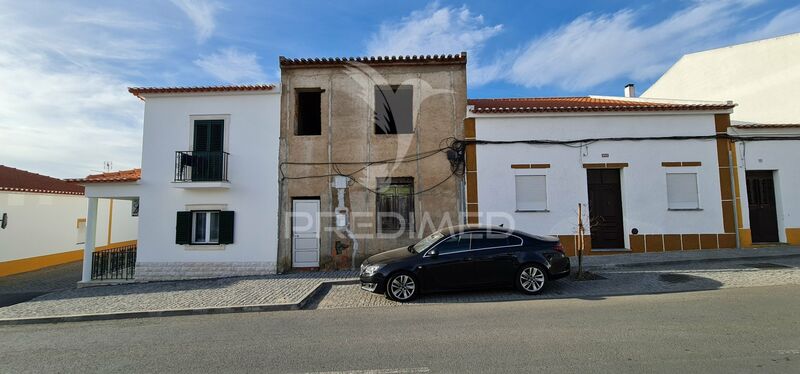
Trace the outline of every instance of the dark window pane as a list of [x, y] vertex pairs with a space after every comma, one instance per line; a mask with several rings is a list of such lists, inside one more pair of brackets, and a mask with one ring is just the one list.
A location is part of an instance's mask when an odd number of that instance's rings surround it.
[[298, 90], [297, 95], [297, 122], [296, 135], [321, 135], [321, 90], [317, 89], [308, 89], [306, 90]]
[[216, 212], [209, 213], [210, 219], [210, 237], [209, 235], [210, 242], [218, 242], [219, 238], [219, 214], [220, 213]]
[[469, 250], [470, 246], [470, 242], [471, 234], [458, 234], [450, 237], [446, 239], [435, 247], [435, 250], [440, 254], [445, 254], [460, 251], [464, 251]]
[[201, 243], [206, 242], [206, 222], [207, 214], [204, 212], [195, 212], [194, 215], [194, 242]]
[[509, 236], [505, 234], [501, 233], [489, 232], [484, 233], [475, 233], [473, 237], [471, 248], [474, 249], [479, 249], [497, 247], [501, 247], [509, 245]]
[[375, 134], [406, 134], [413, 133], [413, 87], [409, 86], [375, 86], [375, 107], [374, 111], [375, 121]]

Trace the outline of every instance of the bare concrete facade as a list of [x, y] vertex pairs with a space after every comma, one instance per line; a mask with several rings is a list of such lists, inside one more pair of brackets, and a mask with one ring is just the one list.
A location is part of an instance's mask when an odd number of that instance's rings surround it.
[[[412, 244], [441, 226], [463, 222], [464, 182], [460, 174], [453, 174], [444, 146], [453, 138], [462, 139], [466, 104], [466, 53], [451, 56], [384, 58], [301, 60], [280, 58], [282, 84], [280, 146], [281, 175], [280, 206], [280, 233], [278, 253], [278, 272], [292, 269], [293, 243], [292, 211], [294, 199], [312, 198], [320, 201], [319, 269], [336, 269], [357, 267], [364, 258], [382, 251]], [[376, 214], [378, 181], [386, 177], [413, 180], [413, 221], [401, 235], [380, 233]], [[375, 85], [413, 87], [413, 132], [405, 134], [375, 134]], [[320, 135], [296, 135], [298, 123], [298, 92], [320, 90]], [[334, 188], [335, 175], [347, 175], [347, 188]], [[345, 213], [346, 223], [340, 220], [337, 227], [335, 212]], [[382, 160], [393, 160], [385, 163], [374, 163]]]

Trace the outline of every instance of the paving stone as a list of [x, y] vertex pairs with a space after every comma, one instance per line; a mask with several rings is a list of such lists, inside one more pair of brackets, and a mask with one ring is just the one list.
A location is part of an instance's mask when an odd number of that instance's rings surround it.
[[322, 272], [250, 277], [242, 277], [183, 281], [157, 282], [71, 289], [47, 294], [26, 302], [6, 307], [0, 309], [0, 318], [23, 318], [72, 315], [199, 308], [272, 304], [299, 303], [303, 297], [326, 281], [355, 279], [356, 272], [343, 271], [341, 272]]
[[617, 295], [648, 294], [710, 290], [726, 288], [800, 284], [800, 258], [786, 258], [769, 261], [786, 267], [761, 270], [744, 266], [748, 262], [705, 263], [650, 267], [633, 270], [611, 270], [597, 272], [606, 279], [586, 281], [576, 281], [569, 278], [552, 282], [542, 294], [530, 296], [509, 289], [489, 291], [442, 293], [424, 295], [412, 302], [399, 303], [388, 300], [384, 296], [362, 291], [358, 285], [333, 285], [308, 307], [323, 309], [372, 307], [404, 307], [425, 304], [470, 303], [559, 298], [600, 298]]

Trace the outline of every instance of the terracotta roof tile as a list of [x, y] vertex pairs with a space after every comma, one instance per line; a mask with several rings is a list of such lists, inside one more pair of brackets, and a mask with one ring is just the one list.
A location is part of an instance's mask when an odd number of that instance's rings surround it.
[[776, 123], [772, 124], [758, 123], [752, 123], [748, 124], [736, 124], [731, 127], [738, 128], [752, 129], [765, 128], [800, 128], [800, 123], [796, 124], [786, 123], [779, 123], [781, 124]]
[[0, 165], [0, 191], [10, 191], [40, 193], [76, 195], [84, 195], [84, 187], [64, 180], [29, 172], [6, 166]]
[[270, 91], [277, 87], [273, 84], [259, 84], [255, 85], [240, 85], [218, 86], [175, 87], [129, 87], [128, 91], [141, 99], [143, 94], [160, 94], [183, 93], [225, 92], [258, 91]]
[[412, 65], [429, 64], [433, 65], [440, 64], [466, 64], [467, 60], [467, 52], [462, 52], [458, 54], [427, 55], [385, 56], [344, 57], [304, 58], [289, 58], [282, 56], [278, 57], [281, 68], [324, 66], [336, 66], [352, 62], [356, 62], [371, 65]]
[[483, 99], [468, 99], [468, 104], [472, 106], [471, 113], [525, 113], [550, 112], [608, 112], [631, 111], [665, 111], [688, 110], [727, 110], [733, 108], [736, 104], [710, 103], [672, 103], [651, 101], [589, 97], [554, 97], [550, 98], [505, 98]]
[[90, 175], [84, 178], [76, 179], [69, 179], [68, 181], [85, 184], [86, 183], [103, 183], [126, 182], [133, 182], [138, 181], [141, 177], [141, 168], [125, 170], [120, 171], [97, 174]]

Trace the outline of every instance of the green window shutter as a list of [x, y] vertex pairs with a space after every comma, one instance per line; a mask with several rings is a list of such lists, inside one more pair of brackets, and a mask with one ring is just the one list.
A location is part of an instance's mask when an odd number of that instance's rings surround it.
[[219, 244], [230, 244], [234, 242], [234, 211], [221, 211], [219, 219]]
[[191, 244], [192, 220], [192, 212], [188, 211], [177, 211], [176, 234], [176, 244]]
[[204, 152], [209, 151], [210, 133], [210, 121], [200, 120], [194, 121], [194, 144], [193, 151], [200, 152]]

